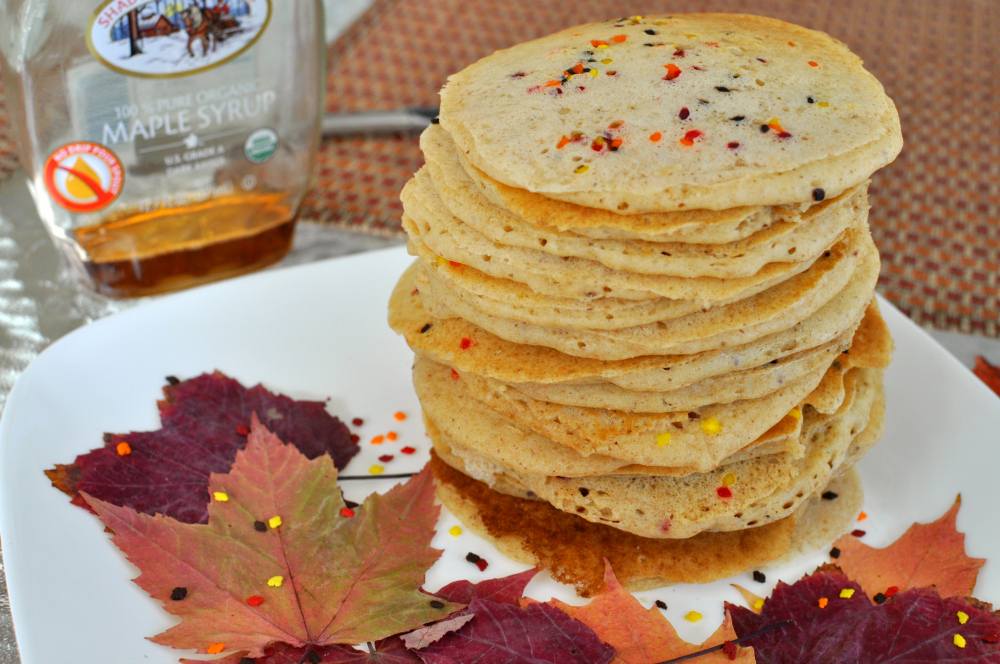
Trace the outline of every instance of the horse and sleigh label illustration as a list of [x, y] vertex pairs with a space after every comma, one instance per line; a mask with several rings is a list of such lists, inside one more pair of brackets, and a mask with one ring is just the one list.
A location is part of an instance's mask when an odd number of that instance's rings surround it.
[[231, 60], [252, 46], [265, 30], [271, 15], [270, 0], [109, 0], [96, 11], [91, 20], [87, 33], [88, 46], [92, 54], [104, 64], [124, 74], [148, 77], [175, 77], [199, 72]]

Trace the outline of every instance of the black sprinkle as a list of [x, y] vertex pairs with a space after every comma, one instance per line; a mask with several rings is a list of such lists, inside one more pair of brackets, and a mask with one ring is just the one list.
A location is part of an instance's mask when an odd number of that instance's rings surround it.
[[844, 354], [849, 354], [849, 348], [848, 350], [844, 350], [843, 353]]
[[583, 497], [587, 497], [589, 494], [589, 489], [588, 489], [584, 487], [579, 487], [579, 491], [580, 493]]
[[874, 598], [875, 603], [880, 605], [884, 603], [887, 599], [885, 595], [882, 593], [878, 593], [874, 596], [873, 600]]
[[259, 532], [267, 532], [267, 526], [264, 522], [260, 521], [254, 521], [254, 529]]
[[661, 600], [657, 599], [655, 602], [655, 604], [659, 609], [663, 610], [667, 610], [668, 607], [667, 607], [666, 603]]
[[589, 58], [588, 57], [587, 62], [596, 62], [596, 59], [594, 58]]
[[839, 548], [835, 547], [830, 550], [830, 557], [835, 559], [839, 558], [841, 554], [841, 550]]
[[424, 333], [428, 331], [431, 327], [432, 325], [431, 323], [427, 323], [420, 329], [420, 333]]
[[481, 557], [474, 553], [470, 552], [466, 555], [465, 559], [469, 562], [474, 564], [481, 560]]
[[760, 131], [763, 133], [767, 133], [770, 129], [770, 127], [766, 124], [764, 124], [760, 126]]
[[584, 53], [586, 55], [594, 55], [594, 51], [590, 50], [585, 50]]
[[439, 121], [439, 116], [435, 116], [435, 117], [431, 119], [431, 124], [439, 124], [440, 120]]
[[753, 573], [753, 580], [759, 583], [766, 583], [766, 578], [765, 574], [759, 571], [755, 570]]
[[838, 494], [832, 491], [825, 491], [821, 497], [826, 500], [833, 500], [838, 498]]
[[723, 86], [716, 86], [715, 90], [726, 93], [731, 92], [731, 91], [732, 90], [727, 87]]
[[736, 122], [740, 122], [744, 120], [746, 116], [735, 116], [731, 118], [730, 119], [730, 120]]
[[825, 258], [827, 258], [831, 256], [831, 252], [827, 251], [826, 251], [824, 255]]
[[248, 657], [244, 657], [239, 660], [238, 664], [254, 664], [256, 660], [253, 658]]
[[825, 191], [821, 188], [815, 188], [812, 193], [813, 198], [816, 202], [824, 200], [825, 196]]
[[180, 383], [181, 381], [176, 377], [171, 375], [166, 377], [166, 381], [171, 385], [176, 385]]
[[654, 45], [651, 43], [644, 43], [643, 45], [647, 47], [651, 47]]
[[349, 500], [344, 500], [345, 507], [346, 507], [350, 509], [354, 509], [358, 507], [359, 505], [360, 504]]
[[658, 34], [656, 30], [652, 29], [648, 29], [644, 31], [644, 32], [649, 35], [654, 35]]
[[445, 604], [437, 600], [433, 600], [429, 602], [431, 607], [436, 609], [440, 609], [444, 608]]
[[176, 601], [180, 601], [186, 598], [187, 593], [187, 589], [184, 587], [175, 587], [172, 591], [170, 596], [171, 600]]
[[810, 96], [811, 97], [807, 97], [807, 103], [811, 104], [815, 103], [815, 102], [814, 98]]
[[322, 658], [317, 652], [313, 651], [309, 651], [309, 652], [306, 656], [306, 658], [310, 664], [321, 664]]
[[109, 433], [104, 433], [103, 436], [103, 442], [106, 443], [111, 443], [113, 439], [113, 434]]

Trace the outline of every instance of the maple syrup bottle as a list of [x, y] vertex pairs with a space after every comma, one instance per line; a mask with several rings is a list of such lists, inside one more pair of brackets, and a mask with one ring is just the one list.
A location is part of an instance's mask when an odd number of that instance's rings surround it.
[[307, 189], [318, 145], [325, 76], [322, 0], [0, 0], [2, 62], [6, 94], [22, 159], [41, 218], [77, 279], [109, 297], [133, 297], [175, 290], [251, 271], [279, 260], [290, 249], [297, 211]]

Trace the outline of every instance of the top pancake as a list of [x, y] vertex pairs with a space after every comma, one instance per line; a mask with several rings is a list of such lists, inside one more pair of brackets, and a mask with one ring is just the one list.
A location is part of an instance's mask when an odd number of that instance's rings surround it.
[[817, 187], [832, 196], [858, 184], [897, 156], [902, 144], [897, 111], [879, 83], [843, 44], [823, 33], [758, 16], [707, 14], [639, 18], [582, 25], [495, 53], [452, 76], [442, 92], [441, 121], [470, 164], [501, 183], [579, 205], [629, 214], [672, 211], [688, 208], [716, 209], [810, 201]]

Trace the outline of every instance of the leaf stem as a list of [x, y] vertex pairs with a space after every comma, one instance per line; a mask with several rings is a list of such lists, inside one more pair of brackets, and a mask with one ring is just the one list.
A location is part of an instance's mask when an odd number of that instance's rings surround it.
[[[752, 633], [731, 641], [731, 643], [738, 644], [756, 637], [773, 630], [796, 625], [796, 621], [792, 620], [784, 620]], [[680, 662], [687, 661], [723, 649], [724, 644], [686, 655], [663, 662], [658, 664], [674, 664]]]
[[366, 645], [371, 655], [375, 655], [376, 653], [375, 648], [372, 642], [370, 640]]
[[339, 480], [370, 480], [387, 479], [410, 478], [418, 473], [400, 473], [398, 474], [385, 474], [377, 475], [355, 476], [345, 476], [341, 475], [336, 478]]

